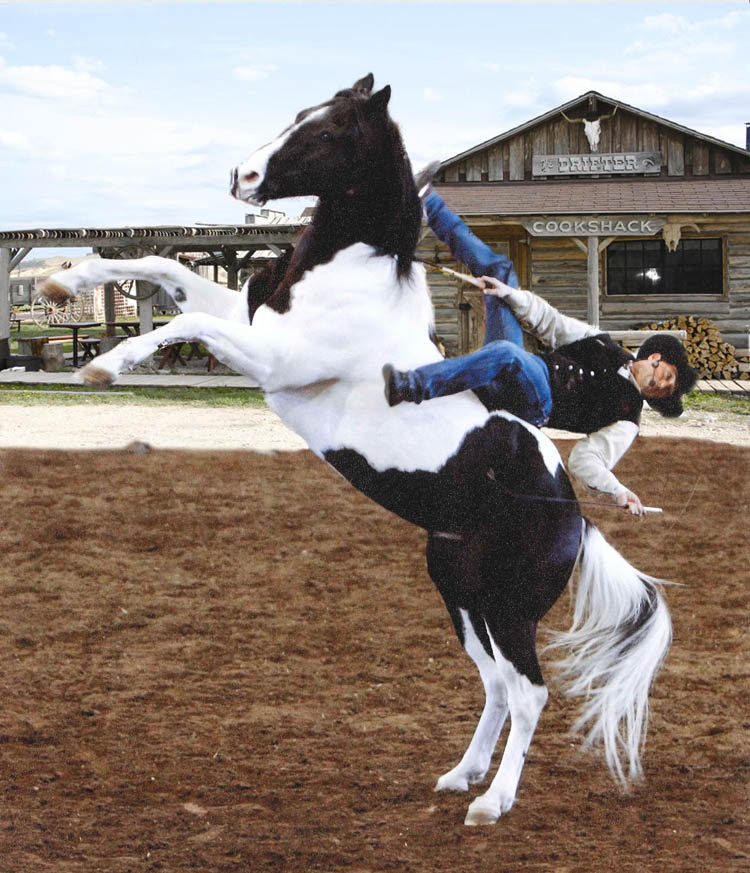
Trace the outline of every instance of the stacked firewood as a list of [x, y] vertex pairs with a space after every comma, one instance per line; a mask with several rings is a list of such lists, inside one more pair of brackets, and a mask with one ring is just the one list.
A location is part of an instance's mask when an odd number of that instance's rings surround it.
[[739, 364], [750, 362], [750, 357], [737, 357], [735, 347], [729, 343], [723, 341], [718, 326], [705, 317], [681, 316], [661, 322], [647, 324], [639, 328], [645, 330], [684, 330], [688, 334], [685, 343], [690, 365], [698, 371], [700, 379], [750, 379], [750, 373]]

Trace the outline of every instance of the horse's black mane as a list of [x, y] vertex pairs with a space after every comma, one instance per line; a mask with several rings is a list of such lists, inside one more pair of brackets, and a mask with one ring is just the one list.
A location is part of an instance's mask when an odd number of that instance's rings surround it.
[[[330, 261], [337, 252], [357, 242], [363, 242], [373, 246], [377, 252], [394, 258], [398, 279], [403, 280], [410, 276], [421, 224], [421, 206], [414, 183], [411, 164], [404, 148], [399, 128], [387, 112], [389, 87], [371, 96], [370, 87], [357, 87], [340, 90], [325, 106], [330, 106], [330, 121], [351, 137], [357, 150], [362, 155], [347, 176], [342, 166], [341, 188], [320, 197], [311, 223], [302, 235], [293, 253], [272, 263], [268, 268], [253, 275], [248, 286], [248, 302], [251, 319], [258, 307], [264, 303], [281, 312], [288, 310], [291, 286], [311, 267]], [[302, 110], [296, 120], [302, 120], [313, 110]]]

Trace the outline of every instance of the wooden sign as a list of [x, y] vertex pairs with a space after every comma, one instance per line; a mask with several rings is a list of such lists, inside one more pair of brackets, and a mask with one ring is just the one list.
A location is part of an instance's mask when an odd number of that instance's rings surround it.
[[576, 216], [552, 218], [535, 218], [523, 220], [523, 227], [533, 236], [561, 237], [580, 236], [652, 236], [661, 231], [665, 224], [665, 219], [628, 215], [618, 215], [614, 216]]
[[634, 153], [617, 153], [565, 155], [534, 155], [532, 161], [532, 174], [539, 176], [572, 175], [660, 173], [661, 167], [661, 152], [636, 152]]

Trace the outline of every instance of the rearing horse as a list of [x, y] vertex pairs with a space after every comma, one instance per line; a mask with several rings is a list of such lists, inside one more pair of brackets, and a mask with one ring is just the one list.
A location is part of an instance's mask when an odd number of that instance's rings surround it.
[[416, 405], [387, 406], [380, 369], [386, 361], [403, 370], [440, 359], [431, 337], [433, 315], [423, 267], [413, 259], [422, 213], [398, 128], [388, 115], [389, 86], [375, 93], [370, 74], [323, 104], [300, 112], [288, 128], [232, 171], [231, 188], [234, 197], [255, 205], [290, 196], [315, 195], [320, 199], [315, 216], [292, 255], [250, 278], [240, 295], [203, 279], [173, 261], [155, 257], [87, 262], [53, 277], [43, 290], [49, 296], [68, 297], [104, 282], [127, 278], [145, 279], [167, 290], [182, 311], [170, 324], [120, 344], [85, 367], [79, 375], [87, 384], [103, 386], [165, 344], [198, 339], [227, 366], [258, 381], [271, 408], [322, 458], [371, 499], [427, 531], [427, 567], [446, 604], [461, 643], [478, 668], [487, 699], [473, 738], [458, 765], [437, 780], [437, 790], [464, 790], [484, 779], [508, 713], [512, 722], [499, 768], [487, 791], [470, 803], [466, 824], [492, 823], [512, 806], [531, 738], [548, 695], [534, 648], [537, 624], [558, 598], [579, 561], [580, 571], [573, 627], [555, 643], [569, 650], [563, 667], [572, 680], [571, 692], [586, 698], [577, 727], [586, 727], [589, 742], [602, 742], [610, 769], [624, 783], [640, 775], [639, 753], [646, 726], [649, 686], [670, 644], [671, 621], [655, 580], [634, 570], [582, 516], [556, 448], [546, 436], [508, 413], [488, 411], [471, 391]]

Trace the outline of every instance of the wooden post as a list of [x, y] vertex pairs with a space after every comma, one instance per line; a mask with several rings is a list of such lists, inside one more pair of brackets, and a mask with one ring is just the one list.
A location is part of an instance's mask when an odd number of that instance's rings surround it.
[[224, 258], [224, 262], [227, 275], [227, 286], [229, 289], [238, 290], [238, 279], [239, 269], [237, 263], [237, 257], [236, 252], [228, 247], [222, 247], [222, 251]]
[[[105, 322], [113, 322], [116, 320], [115, 297], [115, 283], [106, 283], [104, 286], [104, 318]], [[115, 336], [115, 330], [114, 326], [107, 326], [106, 331], [106, 336]]]
[[10, 356], [10, 268], [11, 254], [10, 249], [3, 247], [0, 250], [0, 368], [4, 368], [7, 364], [7, 360]]
[[3, 247], [0, 250], [0, 343], [4, 340], [8, 341], [10, 336], [10, 272], [11, 252], [9, 248]]
[[597, 236], [589, 236], [587, 239], [587, 280], [588, 284], [587, 309], [587, 322], [594, 327], [599, 327], [599, 240]]
[[[138, 308], [140, 327], [140, 334], [142, 335], [153, 330], [153, 297], [147, 297], [146, 299], [138, 301]], [[139, 297], [144, 296], [154, 289], [151, 283], [143, 281], [136, 281], [135, 285], [136, 293]]]

